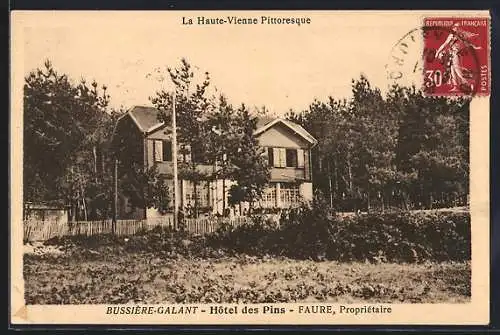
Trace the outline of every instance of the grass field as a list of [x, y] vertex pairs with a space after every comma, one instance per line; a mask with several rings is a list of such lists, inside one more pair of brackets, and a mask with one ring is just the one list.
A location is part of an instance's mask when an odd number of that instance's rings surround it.
[[305, 302], [329, 302], [434, 303], [443, 302], [454, 303], [467, 302], [470, 298], [470, 263], [439, 263], [405, 264], [384, 263], [380, 264], [301, 261], [283, 258], [267, 257], [260, 258], [241, 255], [201, 258], [174, 255], [167, 257], [153, 253], [134, 253], [115, 250], [111, 247], [96, 249], [66, 249], [62, 251], [55, 249], [36, 249], [26, 248], [24, 259], [25, 296], [27, 304], [87, 304], [140, 302], [145, 303], [194, 303], [233, 302], [238, 303]]

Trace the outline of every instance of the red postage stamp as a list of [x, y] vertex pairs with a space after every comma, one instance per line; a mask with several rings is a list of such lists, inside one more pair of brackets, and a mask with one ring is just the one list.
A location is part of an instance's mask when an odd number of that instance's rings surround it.
[[456, 96], [489, 95], [491, 83], [490, 76], [490, 27], [488, 18], [456, 18], [434, 17], [425, 19], [423, 28], [424, 38], [423, 81], [424, 91], [427, 95], [442, 96]]

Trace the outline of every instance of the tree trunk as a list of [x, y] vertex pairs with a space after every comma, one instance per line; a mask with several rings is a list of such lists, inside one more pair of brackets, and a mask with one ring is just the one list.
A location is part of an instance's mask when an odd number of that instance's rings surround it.
[[71, 203], [70, 208], [70, 221], [73, 222], [75, 221], [76, 217], [76, 210], [74, 201], [69, 202]]
[[77, 205], [78, 203], [77, 208], [76, 217], [77, 221], [81, 221], [82, 219], [82, 213], [83, 205], [81, 195], [78, 196]]
[[225, 175], [222, 180], [222, 215], [225, 216], [226, 202], [225, 191], [226, 193], [225, 180]]
[[348, 152], [347, 158], [348, 176], [348, 188], [351, 195], [352, 193], [353, 184], [352, 167], [350, 157], [350, 153]]
[[115, 235], [116, 233], [116, 225], [118, 213], [118, 172], [117, 174], [118, 166], [118, 160], [116, 159], [114, 160], [113, 179], [113, 201], [112, 222], [112, 234]]
[[400, 191], [401, 203], [402, 207], [404, 210], [408, 210], [407, 205], [406, 196], [404, 191]]
[[338, 199], [338, 191], [339, 187], [338, 176], [338, 166], [337, 161], [335, 158], [337, 158], [337, 156], [335, 156], [334, 161], [333, 160], [334, 166], [334, 198], [337, 199]]
[[83, 211], [84, 217], [84, 221], [88, 221], [88, 214], [86, 202], [85, 197], [84, 188], [83, 190], [83, 185], [80, 186], [81, 190], [81, 196]]
[[370, 212], [370, 193], [368, 189], [367, 196], [367, 212]]
[[197, 195], [198, 191], [197, 185], [198, 183], [197, 181], [193, 181], [193, 186], [194, 204], [194, 212], [193, 214], [196, 219], [198, 216], [198, 208], [199, 204], [198, 203], [198, 199]]
[[179, 188], [179, 200], [180, 204], [179, 208], [183, 211], [184, 211], [184, 207], [186, 204], [184, 202], [184, 179], [180, 179]]
[[103, 176], [104, 178], [105, 172], [105, 159], [103, 150], [101, 150], [101, 176]]
[[328, 166], [327, 165], [328, 172], [329, 192], [329, 196], [330, 208], [333, 208], [333, 195], [332, 180], [331, 173], [330, 160], [329, 158], [327, 162]]
[[325, 172], [323, 171], [322, 156], [320, 148], [320, 147], [319, 143], [317, 148], [318, 158], [318, 169], [320, 172], [321, 173]]
[[74, 189], [73, 190], [74, 186], [73, 184], [74, 170], [72, 165], [70, 168], [70, 176], [71, 180], [70, 187], [69, 195], [70, 211], [71, 211], [70, 218], [71, 221], [74, 222], [76, 218], [76, 214], [77, 206], [75, 206]]
[[93, 164], [94, 180], [96, 184], [98, 180], [97, 175], [97, 150], [95, 145], [94, 144], [92, 148], [93, 158]]
[[85, 198], [82, 199], [84, 214], [84, 221], [88, 221], [88, 212]]

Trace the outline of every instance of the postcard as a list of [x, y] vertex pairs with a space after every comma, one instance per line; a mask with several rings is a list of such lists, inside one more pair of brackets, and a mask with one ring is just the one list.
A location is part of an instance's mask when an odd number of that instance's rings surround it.
[[488, 11], [11, 11], [10, 256], [10, 317], [13, 325], [293, 325], [485, 325], [489, 323], [489, 211], [490, 15]]

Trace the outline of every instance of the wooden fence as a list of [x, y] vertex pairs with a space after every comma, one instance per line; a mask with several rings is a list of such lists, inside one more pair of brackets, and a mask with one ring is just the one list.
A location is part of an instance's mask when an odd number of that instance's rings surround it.
[[[54, 237], [71, 236], [89, 236], [112, 233], [112, 220], [90, 221], [64, 222], [50, 222], [34, 220], [24, 220], [24, 241], [45, 241]], [[249, 217], [237, 217], [233, 218], [206, 218], [184, 219], [184, 230], [194, 234], [204, 235], [215, 232], [222, 224], [227, 224], [235, 226], [248, 222]], [[118, 236], [129, 236], [134, 235], [140, 232], [151, 230], [156, 227], [173, 228], [172, 217], [167, 217], [162, 220], [157, 218], [153, 219], [137, 220], [117, 220], [115, 234]]]
[[249, 217], [243, 217], [225, 218], [201, 218], [185, 219], [184, 223], [185, 225], [184, 229], [190, 233], [202, 235], [212, 233], [216, 231], [220, 227], [224, 224], [227, 224], [235, 227], [243, 224], [249, 222]]

